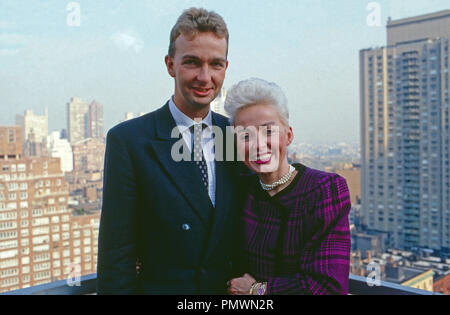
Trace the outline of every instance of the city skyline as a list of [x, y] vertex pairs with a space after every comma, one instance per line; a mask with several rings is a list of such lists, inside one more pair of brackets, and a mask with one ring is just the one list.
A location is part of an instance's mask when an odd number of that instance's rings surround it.
[[[429, 1], [425, 3], [418, 1], [349, 1], [344, 4], [338, 4], [331, 1], [291, 1], [261, 4], [254, 1], [239, 2], [203, 1], [168, 1], [164, 3], [149, 1], [127, 4], [116, 1], [77, 1], [81, 10], [80, 27], [68, 27], [66, 5], [70, 2], [44, 1], [27, 2], [2, 0], [0, 15], [0, 67], [4, 69], [0, 75], [0, 106], [4, 114], [0, 118], [0, 125], [13, 125], [15, 115], [27, 109], [40, 113], [49, 107], [49, 131], [66, 128], [66, 104], [71, 97], [79, 97], [85, 100], [96, 100], [104, 106], [104, 132], [121, 121], [125, 112], [150, 112], [162, 106], [169, 98], [173, 89], [173, 82], [166, 72], [163, 59], [167, 51], [170, 28], [182, 10], [192, 6], [204, 6], [224, 16], [230, 30], [230, 66], [224, 86], [227, 90], [235, 83], [249, 77], [259, 77], [278, 83], [284, 90], [289, 100], [291, 120], [297, 142], [333, 143], [340, 142], [359, 143], [358, 49], [385, 44], [384, 26], [389, 16], [396, 19], [448, 9], [447, 1]], [[370, 3], [379, 4], [379, 26], [370, 26], [368, 22], [370, 15], [376, 13]]]

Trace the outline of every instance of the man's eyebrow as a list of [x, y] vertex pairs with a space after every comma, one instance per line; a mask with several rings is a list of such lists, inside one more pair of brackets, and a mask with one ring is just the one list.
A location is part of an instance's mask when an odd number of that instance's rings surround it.
[[[183, 60], [188, 59], [200, 60], [201, 59], [197, 56], [193, 55], [184, 55], [182, 58]], [[224, 63], [226, 62], [226, 58], [222, 58], [218, 57], [220, 58], [215, 58], [214, 57], [213, 62], [224, 62]]]
[[194, 55], [185, 55], [181, 58], [184, 59], [194, 59], [198, 60], [200, 58]]
[[215, 58], [214, 57], [213, 62], [224, 62], [225, 64], [226, 60], [225, 58]]

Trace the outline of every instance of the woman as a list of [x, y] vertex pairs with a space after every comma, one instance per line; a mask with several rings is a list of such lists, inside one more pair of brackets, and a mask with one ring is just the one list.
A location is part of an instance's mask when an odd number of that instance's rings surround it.
[[287, 158], [287, 148], [292, 142], [294, 137], [292, 129], [289, 125], [289, 116], [286, 97], [277, 85], [260, 79], [250, 79], [237, 84], [228, 92], [224, 107], [230, 116], [236, 132], [238, 151], [245, 165], [255, 174], [246, 177], [248, 189], [241, 220], [241, 231], [244, 238], [241, 242], [242, 248], [240, 268], [242, 277], [233, 279], [228, 282], [229, 294], [246, 295], [299, 294], [347, 294], [348, 290], [350, 239], [348, 216], [351, 205], [346, 181], [342, 177], [312, 169], [300, 164], [289, 165]]

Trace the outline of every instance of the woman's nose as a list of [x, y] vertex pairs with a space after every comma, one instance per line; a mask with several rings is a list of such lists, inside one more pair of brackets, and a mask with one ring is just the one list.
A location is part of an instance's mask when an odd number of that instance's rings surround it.
[[257, 149], [258, 153], [265, 153], [265, 151], [267, 151], [268, 144], [267, 141], [267, 137], [264, 135], [258, 135], [257, 144]]

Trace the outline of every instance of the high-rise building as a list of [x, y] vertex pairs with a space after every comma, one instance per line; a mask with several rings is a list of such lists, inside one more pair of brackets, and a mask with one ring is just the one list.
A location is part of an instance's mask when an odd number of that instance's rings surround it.
[[104, 138], [103, 129], [103, 108], [102, 104], [99, 103], [94, 100], [89, 106], [88, 119], [88, 128], [89, 132], [88, 136], [89, 138], [102, 139]]
[[[23, 115], [16, 115], [16, 125], [20, 126], [22, 130], [23, 142], [30, 140], [41, 143], [45, 141], [48, 134], [48, 110], [49, 109], [45, 108], [45, 112], [43, 116], [34, 114], [33, 110], [26, 110]], [[33, 139], [29, 138], [33, 137]]]
[[68, 138], [70, 143], [78, 142], [83, 140], [89, 136], [89, 104], [83, 101], [77, 97], [73, 97], [69, 103], [67, 103], [68, 126]]
[[45, 114], [41, 116], [39, 115], [35, 115], [32, 110], [26, 110], [24, 115], [16, 115], [16, 125], [19, 125], [21, 127], [23, 138], [22, 144], [23, 148], [23, 157], [31, 157], [46, 156], [46, 147], [45, 143], [48, 133], [48, 110], [49, 109], [45, 108]]
[[17, 127], [0, 127], [0, 292], [18, 289], [58, 280], [72, 278], [72, 275], [81, 275], [95, 272], [99, 217], [99, 212], [80, 216], [74, 216], [68, 206], [69, 202], [69, 195], [68, 186], [61, 170], [60, 159], [48, 157], [22, 158], [20, 153], [21, 145], [21, 128]]
[[362, 211], [368, 228], [392, 233], [394, 246], [401, 248], [423, 247], [443, 251], [450, 251], [450, 169], [449, 72], [450, 10], [399, 20], [388, 20], [387, 29], [388, 46], [374, 49], [365, 49], [360, 51], [360, 84], [362, 176], [361, 180], [362, 198]]

